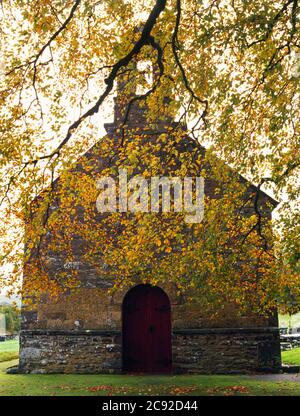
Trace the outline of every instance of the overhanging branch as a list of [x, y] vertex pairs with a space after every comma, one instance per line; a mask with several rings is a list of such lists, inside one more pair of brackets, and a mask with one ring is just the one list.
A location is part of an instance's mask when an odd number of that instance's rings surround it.
[[108, 77], [105, 79], [106, 87], [104, 91], [93, 106], [83, 114], [73, 123], [69, 127], [66, 135], [54, 151], [46, 155], [40, 157], [36, 159], [25, 162], [25, 165], [36, 164], [38, 161], [51, 158], [56, 155], [59, 156], [61, 150], [68, 142], [72, 136], [74, 131], [79, 127], [84, 120], [98, 112], [100, 107], [112, 90], [114, 85], [114, 82], [120, 70], [128, 65], [131, 61], [141, 50], [143, 46], [149, 44], [151, 32], [158, 18], [166, 6], [166, 0], [157, 0], [145, 23], [140, 37], [128, 54], [113, 65]]

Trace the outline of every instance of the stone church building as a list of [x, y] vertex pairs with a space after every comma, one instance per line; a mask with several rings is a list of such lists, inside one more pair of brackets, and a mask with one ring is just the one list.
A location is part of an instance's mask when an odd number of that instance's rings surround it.
[[[55, 236], [50, 233], [45, 239], [39, 250], [32, 253], [24, 267], [24, 286], [31, 280], [30, 262], [40, 257], [50, 280], [62, 270], [76, 268], [80, 284], [79, 288], [62, 293], [57, 301], [51, 300], [46, 293], [38, 302], [22, 308], [22, 328], [20, 338], [20, 372], [45, 373], [179, 373], [232, 373], [275, 370], [281, 365], [277, 312], [268, 317], [252, 313], [240, 316], [232, 305], [222, 305], [222, 312], [216, 315], [204, 308], [201, 302], [188, 302], [185, 296], [180, 296], [172, 279], [158, 286], [146, 284], [136, 277], [136, 284], [127, 286], [113, 293], [109, 291], [113, 284], [100, 269], [95, 267], [85, 256], [85, 245], [76, 235], [70, 237], [75, 261], [68, 263], [64, 252], [52, 248], [56, 245]], [[101, 149], [106, 140], [114, 137], [124, 115], [124, 107], [121, 98], [122, 82], [118, 87], [118, 94], [114, 102], [114, 122], [106, 125], [107, 137], [101, 140], [83, 156], [94, 172], [101, 172], [106, 166]], [[142, 127], [145, 134], [146, 119], [143, 106], [134, 101], [126, 124], [131, 128]], [[278, 203], [263, 192], [259, 191], [260, 207], [268, 219]], [[150, 126], [146, 134], [155, 141], [155, 129], [163, 131], [168, 125], [177, 126], [170, 118], [158, 121], [156, 127]], [[215, 179], [207, 177], [205, 183], [205, 195], [210, 194], [213, 198], [216, 187]], [[54, 182], [53, 203], [50, 208], [54, 211], [59, 199], [60, 178]], [[247, 196], [258, 191], [253, 185], [240, 177], [247, 187]], [[76, 175], [82, 168], [80, 158], [72, 173]], [[193, 146], [192, 141], [187, 139], [188, 146]]]

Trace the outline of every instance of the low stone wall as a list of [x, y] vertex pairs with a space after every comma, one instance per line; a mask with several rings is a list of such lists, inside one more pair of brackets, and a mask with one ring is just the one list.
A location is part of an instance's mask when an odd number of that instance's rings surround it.
[[37, 331], [22, 331], [20, 335], [20, 359], [19, 368], [20, 372], [29, 373], [117, 373], [121, 373], [121, 336], [119, 331]]
[[232, 374], [263, 371], [270, 372], [275, 372], [280, 369], [281, 363], [279, 336], [278, 328], [223, 328], [217, 329], [212, 329], [178, 330], [173, 333], [173, 371], [179, 373], [225, 374]]
[[[208, 374], [213, 373], [226, 374], [262, 371], [276, 371], [281, 366], [280, 353], [279, 334], [277, 329], [269, 328], [215, 328], [211, 329], [188, 329], [174, 330], [172, 338], [173, 360], [173, 373], [197, 373]], [[98, 331], [65, 331], [41, 330], [29, 331], [21, 331], [20, 340], [20, 360], [19, 371], [26, 373], [111, 373], [117, 374], [122, 372], [122, 348], [121, 331], [116, 330]]]

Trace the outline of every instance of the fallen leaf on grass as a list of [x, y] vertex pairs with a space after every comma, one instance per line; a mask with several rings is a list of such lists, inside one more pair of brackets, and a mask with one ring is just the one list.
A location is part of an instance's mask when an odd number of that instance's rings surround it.
[[191, 393], [191, 392], [196, 390], [196, 386], [188, 386], [186, 387], [173, 387], [170, 391], [171, 394], [174, 395], [182, 395], [186, 394]]
[[110, 395], [113, 393], [127, 393], [127, 392], [129, 389], [125, 387], [116, 387], [109, 385], [100, 385], [96, 386], [88, 387], [87, 390], [91, 392], [107, 391], [109, 392], [108, 395]]
[[210, 388], [205, 391], [209, 394], [215, 395], [216, 394], [222, 394], [226, 396], [230, 396], [236, 394], [236, 393], [249, 394], [250, 392], [248, 388], [244, 386], [230, 386], [226, 387], [220, 387]]

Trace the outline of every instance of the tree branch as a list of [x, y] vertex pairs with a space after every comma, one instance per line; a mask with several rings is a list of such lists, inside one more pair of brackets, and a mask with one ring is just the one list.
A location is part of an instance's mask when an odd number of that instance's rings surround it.
[[81, 124], [85, 119], [97, 113], [100, 107], [113, 88], [114, 82], [120, 70], [128, 65], [134, 57], [141, 51], [142, 47], [148, 43], [151, 32], [158, 18], [166, 6], [166, 0], [157, 0], [144, 26], [140, 37], [128, 54], [113, 65], [109, 75], [105, 80], [107, 86], [94, 105], [69, 126], [67, 133], [65, 137], [53, 152], [30, 161], [26, 162], [26, 165], [32, 164], [44, 159], [51, 158], [56, 155], [59, 156], [61, 150], [70, 139], [72, 137], [73, 133]]
[[11, 75], [15, 71], [24, 67], [28, 68], [29, 66], [33, 64], [34, 69], [33, 78], [33, 83], [35, 83], [37, 72], [38, 61], [39, 59], [47, 48], [50, 47], [51, 43], [63, 32], [68, 25], [72, 19], [76, 11], [80, 4], [81, 0], [75, 0], [75, 2], [71, 10], [69, 15], [62, 25], [60, 27], [49, 39], [43, 46], [33, 59], [26, 63], [18, 65], [5, 74], [7, 76]]
[[181, 16], [181, 0], [177, 0], [176, 3], [177, 12], [175, 25], [172, 37], [172, 49], [176, 64], [177, 64], [180, 70], [183, 80], [185, 86], [192, 98], [199, 102], [200, 104], [204, 104], [204, 109], [200, 118], [204, 120], [207, 113], [208, 107], [208, 102], [209, 101], [200, 99], [195, 93], [191, 87], [188, 80], [184, 69], [179, 58], [179, 56], [177, 52], [178, 48], [178, 32], [180, 24]]
[[249, 48], [259, 43], [267, 41], [271, 35], [274, 28], [283, 14], [284, 14], [290, 4], [295, 3], [297, 3], [297, 0], [288, 0], [277, 13], [269, 23], [266, 32], [264, 36], [259, 39], [248, 44], [248, 48]]

